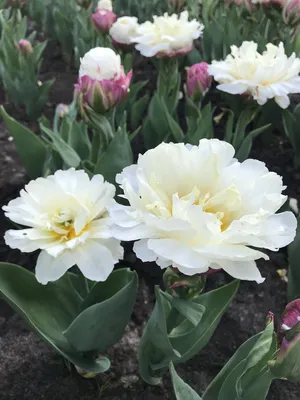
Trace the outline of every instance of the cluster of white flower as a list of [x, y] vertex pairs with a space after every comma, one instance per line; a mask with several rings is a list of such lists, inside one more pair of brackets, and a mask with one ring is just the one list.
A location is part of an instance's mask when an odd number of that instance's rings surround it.
[[134, 250], [139, 258], [145, 261], [155, 261], [162, 269], [172, 265], [186, 275], [205, 273], [209, 268], [216, 269], [221, 268], [235, 278], [263, 282], [254, 260], [268, 257], [258, 249], [276, 250], [290, 243], [295, 236], [296, 219], [291, 212], [275, 214], [286, 200], [282, 193], [284, 188], [281, 177], [271, 172], [260, 161], [250, 160], [240, 163], [234, 159], [234, 148], [223, 141], [202, 139], [198, 146], [164, 143], [140, 156], [137, 164], [127, 167], [116, 179], [130, 205], [126, 206], [118, 204], [114, 199], [115, 187], [105, 181], [101, 175], [96, 175], [90, 180], [85, 172], [72, 170], [58, 171], [52, 176], [38, 179], [29, 183], [17, 198], [4, 207], [5, 215], [16, 223], [29, 228], [18, 230], [9, 230], [5, 236], [6, 243], [12, 248], [27, 252], [42, 250], [37, 261], [36, 272], [37, 279], [44, 284], [58, 279], [72, 266], [77, 265], [86, 277], [95, 281], [104, 281], [112, 271], [115, 263], [124, 256], [119, 240], [135, 241]]

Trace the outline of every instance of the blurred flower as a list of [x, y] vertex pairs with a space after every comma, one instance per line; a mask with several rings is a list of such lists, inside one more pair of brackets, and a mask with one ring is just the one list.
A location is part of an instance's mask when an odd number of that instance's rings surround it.
[[123, 16], [125, 17], [118, 18], [116, 22], [112, 26], [109, 32], [114, 44], [118, 46], [134, 46], [133, 39], [136, 35], [136, 31], [138, 26], [139, 26], [137, 17], [131, 17]]
[[57, 112], [60, 118], [62, 118], [66, 116], [67, 114], [68, 116], [69, 110], [69, 106], [65, 104], [61, 103], [59, 104], [58, 104], [57, 108]]
[[113, 235], [120, 240], [139, 240], [134, 245], [134, 250], [138, 258], [144, 261], [155, 261], [162, 269], [171, 265], [188, 276], [221, 268], [235, 278], [253, 281], [260, 283], [264, 281], [254, 261], [260, 258], [268, 259], [267, 255], [256, 248], [268, 249], [275, 251], [287, 245], [294, 239], [297, 221], [292, 212], [276, 213], [287, 199], [281, 193], [285, 188], [279, 175], [269, 171], [262, 162], [249, 159], [240, 164], [234, 157], [234, 149], [230, 144], [214, 139], [202, 139], [198, 146], [164, 143], [140, 156], [137, 164], [125, 168], [122, 173], [117, 175], [116, 180], [124, 191], [124, 196], [129, 202], [129, 207], [114, 203], [110, 211], [115, 224], [112, 228]]
[[29, 55], [33, 53], [33, 48], [31, 42], [25, 39], [21, 39], [23, 40], [19, 40], [18, 45], [20, 52], [25, 56]]
[[241, 47], [231, 46], [231, 54], [227, 56], [224, 61], [213, 61], [208, 69], [208, 73], [214, 76], [215, 80], [220, 83], [217, 87], [220, 90], [232, 94], [248, 94], [261, 105], [265, 104], [268, 100], [273, 98], [281, 108], [287, 108], [290, 103], [288, 95], [292, 93], [300, 93], [300, 79], [299, 75], [300, 69], [300, 59], [293, 53], [289, 58], [285, 53], [283, 42], [276, 46], [270, 43], [266, 45], [267, 50], [261, 54], [257, 52], [257, 43], [246, 41], [242, 43]]
[[75, 87], [76, 95], [80, 95], [84, 106], [84, 104], [88, 104], [95, 112], [102, 113], [114, 107], [122, 101], [128, 95], [132, 74], [132, 70], [126, 75], [122, 66], [120, 56], [115, 53], [112, 49], [98, 47], [89, 51], [81, 60], [78, 83]]
[[136, 37], [132, 40], [137, 43], [136, 48], [144, 57], [171, 57], [188, 53], [193, 49], [193, 41], [201, 36], [204, 26], [196, 20], [188, 21], [189, 15], [187, 11], [183, 11], [180, 15], [174, 14], [170, 16], [166, 13], [162, 16], [153, 16], [153, 22], [148, 21], [138, 26]]
[[202, 62], [194, 65], [192, 67], [188, 68], [187, 73], [187, 91], [188, 95], [196, 100], [201, 99], [209, 89], [211, 85], [212, 81], [212, 77], [207, 72], [208, 68], [208, 64], [206, 62]]
[[106, 10], [112, 11], [113, 9], [112, 1], [110, 0], [99, 0], [97, 6], [97, 10], [105, 9]]
[[36, 276], [38, 281], [43, 284], [59, 279], [67, 270], [76, 264], [86, 278], [96, 281], [105, 281], [123, 254], [122, 248], [119, 241], [111, 237], [110, 231], [111, 219], [106, 209], [112, 201], [115, 194], [115, 188], [112, 184], [105, 182], [102, 175], [96, 175], [90, 180], [87, 174], [81, 170], [70, 169], [65, 171], [59, 170], [54, 175], [32, 181], [20, 193], [20, 197], [11, 201], [8, 205], [3, 207], [6, 216], [14, 222], [30, 228], [18, 230], [10, 230], [5, 233], [5, 243], [13, 249], [19, 249], [23, 252], [32, 252], [38, 249], [42, 250], [38, 258], [36, 268]]
[[109, 32], [110, 29], [114, 22], [116, 21], [117, 17], [115, 13], [109, 10], [105, 9], [99, 9], [94, 13], [93, 13], [91, 17], [94, 24], [96, 28], [98, 28], [101, 32], [105, 33]]

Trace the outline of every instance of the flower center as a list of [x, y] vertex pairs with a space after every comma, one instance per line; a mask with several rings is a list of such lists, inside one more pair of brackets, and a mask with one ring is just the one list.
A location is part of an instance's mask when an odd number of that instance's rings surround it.
[[87, 229], [85, 217], [81, 222], [75, 229], [75, 221], [78, 217], [73, 215], [69, 212], [64, 211], [60, 211], [53, 215], [48, 224], [48, 229], [52, 231], [63, 241], [69, 241], [81, 235], [83, 231]]

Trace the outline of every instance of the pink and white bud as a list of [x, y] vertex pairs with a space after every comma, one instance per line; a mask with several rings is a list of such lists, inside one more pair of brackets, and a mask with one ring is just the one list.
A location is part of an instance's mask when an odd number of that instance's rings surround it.
[[109, 31], [111, 27], [117, 19], [117, 15], [113, 12], [109, 10], [105, 9], [98, 9], [96, 12], [91, 15], [92, 20], [96, 28], [100, 30], [101, 32], [105, 33], [109, 32]]
[[23, 39], [18, 42], [18, 46], [21, 53], [22, 54], [25, 56], [27, 56], [33, 53], [33, 48], [31, 42], [25, 39]]
[[133, 39], [137, 33], [137, 29], [139, 25], [137, 17], [131, 17], [125, 16], [117, 19], [110, 29], [109, 33], [112, 39], [114, 45], [118, 48], [132, 48], [135, 44]]
[[98, 47], [89, 51], [81, 60], [78, 83], [75, 87], [75, 94], [81, 98], [83, 110], [86, 104], [98, 113], [103, 113], [115, 107], [127, 97], [132, 76], [132, 70], [126, 75], [122, 66], [120, 56], [115, 53], [112, 49]]
[[195, 100], [199, 100], [206, 94], [210, 87], [212, 83], [212, 76], [208, 74], [208, 65], [205, 61], [200, 63], [196, 64], [191, 67], [187, 69], [187, 90], [188, 96], [192, 97]]

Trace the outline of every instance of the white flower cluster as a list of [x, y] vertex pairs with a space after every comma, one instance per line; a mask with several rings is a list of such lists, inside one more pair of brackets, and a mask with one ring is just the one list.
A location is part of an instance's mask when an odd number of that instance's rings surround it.
[[194, 40], [200, 37], [204, 28], [202, 24], [195, 20], [189, 21], [189, 15], [187, 11], [183, 11], [180, 15], [174, 14], [170, 16], [167, 13], [162, 16], [153, 16], [153, 22], [147, 21], [142, 24], [138, 24], [138, 20], [134, 17], [121, 17], [113, 24], [110, 30], [110, 34], [115, 43], [126, 45], [135, 44], [138, 51], [145, 57], [161, 57], [165, 56], [170, 57], [186, 53], [192, 50]]
[[91, 280], [104, 281], [112, 271], [115, 263], [124, 256], [119, 240], [135, 241], [134, 250], [139, 258], [145, 261], [154, 261], [163, 268], [174, 266], [187, 276], [206, 272], [210, 268], [224, 270], [235, 278], [263, 282], [254, 260], [267, 257], [259, 248], [275, 251], [289, 244], [295, 237], [296, 219], [292, 212], [276, 213], [287, 199], [282, 193], [284, 188], [281, 177], [269, 171], [262, 162], [250, 159], [240, 164], [234, 157], [234, 149], [230, 144], [214, 139], [202, 139], [198, 146], [164, 143], [140, 156], [137, 164], [128, 167], [116, 177], [130, 205], [124, 206], [114, 202], [115, 187], [105, 181], [101, 175], [96, 175], [90, 180], [85, 172], [72, 170], [58, 171], [52, 176], [38, 179], [29, 183], [17, 198], [4, 207], [5, 215], [16, 223], [30, 228], [18, 230], [9, 230], [5, 235], [6, 243], [12, 248], [17, 248], [24, 252], [30, 252], [41, 249], [36, 268], [37, 279], [42, 283], [57, 280], [73, 265], [77, 265], [84, 275]]

